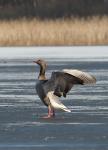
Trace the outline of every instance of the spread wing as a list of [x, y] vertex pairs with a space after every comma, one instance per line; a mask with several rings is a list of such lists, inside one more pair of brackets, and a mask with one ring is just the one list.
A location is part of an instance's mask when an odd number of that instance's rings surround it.
[[72, 70], [66, 69], [64, 70], [62, 71], [64, 72], [53, 72], [50, 79], [43, 85], [44, 91], [49, 99], [51, 104], [54, 108], [59, 108], [69, 112], [70, 110], [59, 101], [59, 97], [63, 96], [66, 97], [67, 93], [70, 91], [74, 84], [82, 84], [80, 85], [87, 84], [92, 84], [96, 82], [96, 81], [95, 77], [85, 72], [84, 72], [77, 70]]
[[74, 70], [68, 69], [64, 69], [63, 72], [67, 73], [76, 77], [82, 80], [83, 82], [83, 84], [92, 84], [96, 83], [96, 78], [92, 75], [89, 74], [89, 73], [78, 70], [72, 69]]
[[66, 97], [66, 94], [70, 91], [74, 84], [83, 84], [83, 81], [80, 79], [74, 76], [64, 72], [53, 72], [50, 79], [43, 85], [45, 93], [47, 94], [49, 91], [54, 91], [54, 93], [55, 95], [60, 97], [62, 96]]
[[66, 94], [70, 91], [74, 84], [82, 84], [80, 85], [87, 84], [91, 84], [96, 83], [96, 81], [95, 77], [85, 72], [79, 71], [81, 70], [76, 70], [64, 69], [63, 72], [53, 72], [50, 79], [44, 84], [44, 89], [46, 94], [50, 91], [54, 91], [54, 93], [55, 95], [60, 97], [62, 96], [66, 97]]

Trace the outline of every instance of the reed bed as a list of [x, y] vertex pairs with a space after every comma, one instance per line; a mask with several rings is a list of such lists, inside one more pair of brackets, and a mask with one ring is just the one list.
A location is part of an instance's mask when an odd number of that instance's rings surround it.
[[47, 20], [31, 19], [8, 20], [0, 21], [0, 46], [43, 46], [60, 45], [64, 46], [65, 45], [69, 46], [74, 45], [101, 45], [108, 44], [108, 18], [107, 16], [99, 17], [95, 16], [97, 17], [92, 17], [84, 19], [84, 18], [59, 19], [55, 20]]

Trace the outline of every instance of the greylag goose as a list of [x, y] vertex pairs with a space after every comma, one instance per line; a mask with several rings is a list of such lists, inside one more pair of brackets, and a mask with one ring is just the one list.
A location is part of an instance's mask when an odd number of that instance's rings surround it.
[[40, 66], [40, 72], [38, 77], [38, 81], [36, 85], [36, 91], [39, 97], [48, 108], [48, 115], [43, 118], [51, 118], [55, 117], [55, 109], [61, 109], [67, 112], [71, 112], [71, 110], [64, 105], [63, 105], [59, 99], [61, 96], [66, 97], [68, 92], [70, 91], [73, 86], [73, 85], [78, 84], [82, 85], [87, 84], [92, 84], [96, 83], [96, 78], [88, 73], [79, 70], [73, 69], [65, 69], [61, 71], [52, 72], [51, 78], [49, 79], [46, 78], [45, 73], [47, 65], [45, 61], [41, 59], [38, 60], [33, 62]]

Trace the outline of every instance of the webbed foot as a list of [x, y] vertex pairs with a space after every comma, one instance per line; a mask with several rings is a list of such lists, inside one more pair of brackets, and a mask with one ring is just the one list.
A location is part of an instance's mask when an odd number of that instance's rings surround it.
[[42, 117], [46, 119], [53, 118], [55, 117], [55, 113], [54, 109], [50, 106], [48, 106], [48, 114], [49, 115]]

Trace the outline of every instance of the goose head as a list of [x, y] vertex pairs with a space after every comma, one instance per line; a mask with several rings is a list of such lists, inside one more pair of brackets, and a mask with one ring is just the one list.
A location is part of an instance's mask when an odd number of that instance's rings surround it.
[[40, 72], [38, 78], [40, 80], [46, 80], [45, 73], [45, 72], [47, 65], [46, 63], [43, 59], [39, 59], [35, 61], [32, 61], [40, 66]]

